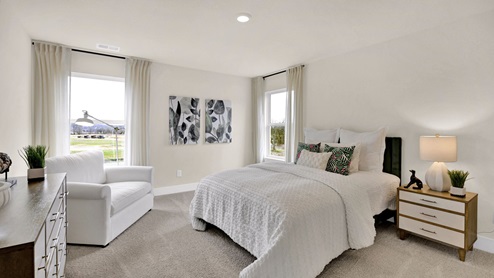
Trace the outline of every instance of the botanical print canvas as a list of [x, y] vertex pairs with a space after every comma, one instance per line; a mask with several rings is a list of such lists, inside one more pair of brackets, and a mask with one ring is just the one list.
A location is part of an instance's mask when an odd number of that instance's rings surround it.
[[169, 126], [170, 144], [174, 145], [189, 144], [197, 144], [200, 136], [200, 119], [199, 98], [171, 96], [169, 98]]
[[232, 143], [232, 110], [231, 101], [225, 100], [206, 99], [205, 106], [206, 110], [205, 117], [206, 117], [205, 124], [205, 143]]

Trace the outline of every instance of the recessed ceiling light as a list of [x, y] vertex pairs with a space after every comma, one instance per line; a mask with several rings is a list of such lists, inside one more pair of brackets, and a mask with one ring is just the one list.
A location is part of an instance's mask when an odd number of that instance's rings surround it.
[[239, 15], [238, 13], [237, 20], [239, 22], [244, 23], [249, 21], [251, 17], [251, 15], [247, 13], [240, 13]]

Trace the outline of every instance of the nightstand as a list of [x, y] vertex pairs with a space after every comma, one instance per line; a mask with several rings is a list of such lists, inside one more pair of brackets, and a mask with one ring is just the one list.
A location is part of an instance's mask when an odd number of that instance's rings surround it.
[[397, 226], [400, 239], [404, 240], [409, 233], [451, 246], [458, 248], [458, 254], [461, 261], [465, 260], [466, 250], [473, 250], [473, 245], [477, 238], [477, 217], [478, 195], [475, 193], [467, 192], [465, 198], [453, 197], [447, 192], [432, 191], [426, 184], [422, 190], [415, 190], [411, 187], [407, 189], [400, 187], [397, 190], [397, 209], [398, 221]]

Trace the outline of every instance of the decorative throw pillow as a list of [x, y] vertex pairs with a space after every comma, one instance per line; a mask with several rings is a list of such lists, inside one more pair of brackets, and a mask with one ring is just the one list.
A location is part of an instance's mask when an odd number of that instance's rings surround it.
[[339, 134], [339, 128], [332, 129], [326, 130], [319, 130], [311, 128], [304, 128], [305, 143], [313, 144], [321, 142], [325, 142], [334, 143], [338, 142]]
[[[360, 143], [349, 143], [345, 144], [341, 143], [331, 143], [321, 142], [321, 145], [327, 145], [331, 147], [350, 147], [355, 146], [355, 148], [351, 157], [351, 160], [349, 168], [349, 174], [351, 174], [359, 171], [359, 161], [361, 145]], [[322, 147], [321, 150], [323, 149]]]
[[332, 147], [325, 144], [324, 152], [333, 152], [327, 164], [326, 171], [327, 171], [344, 175], [348, 175], [350, 166], [351, 158], [355, 148], [355, 146], [347, 147]]
[[295, 164], [297, 164], [298, 159], [300, 156], [300, 154], [303, 149], [307, 150], [311, 152], [319, 152], [320, 147], [320, 143], [316, 144], [308, 144], [300, 142], [298, 143], [297, 154], [295, 158]]
[[387, 128], [381, 128], [377, 130], [372, 132], [364, 132], [360, 133], [347, 130], [343, 129], [340, 130], [340, 143], [348, 143], [361, 142], [361, 149], [359, 165], [359, 170], [363, 171], [382, 172], [383, 167], [385, 144], [385, 137], [387, 132]]
[[309, 167], [324, 170], [326, 169], [328, 161], [332, 154], [331, 152], [319, 153], [313, 152], [303, 149], [297, 162], [297, 165]]

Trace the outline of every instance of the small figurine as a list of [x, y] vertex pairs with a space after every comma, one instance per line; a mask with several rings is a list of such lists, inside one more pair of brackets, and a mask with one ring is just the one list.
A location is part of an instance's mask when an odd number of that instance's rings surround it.
[[414, 184], [418, 185], [416, 186], [411, 188], [413, 189], [417, 189], [419, 190], [423, 188], [423, 184], [421, 180], [415, 176], [415, 170], [409, 170], [412, 174], [410, 178], [410, 181], [407, 186], [406, 186], [403, 188], [407, 188]]
[[12, 161], [9, 156], [5, 153], [0, 152], [0, 174], [1, 174], [5, 173], [5, 177], [4, 181], [10, 183], [12, 187], [15, 183], [16, 185], [17, 180], [10, 180], [8, 179], [8, 175], [9, 169], [12, 163]]

